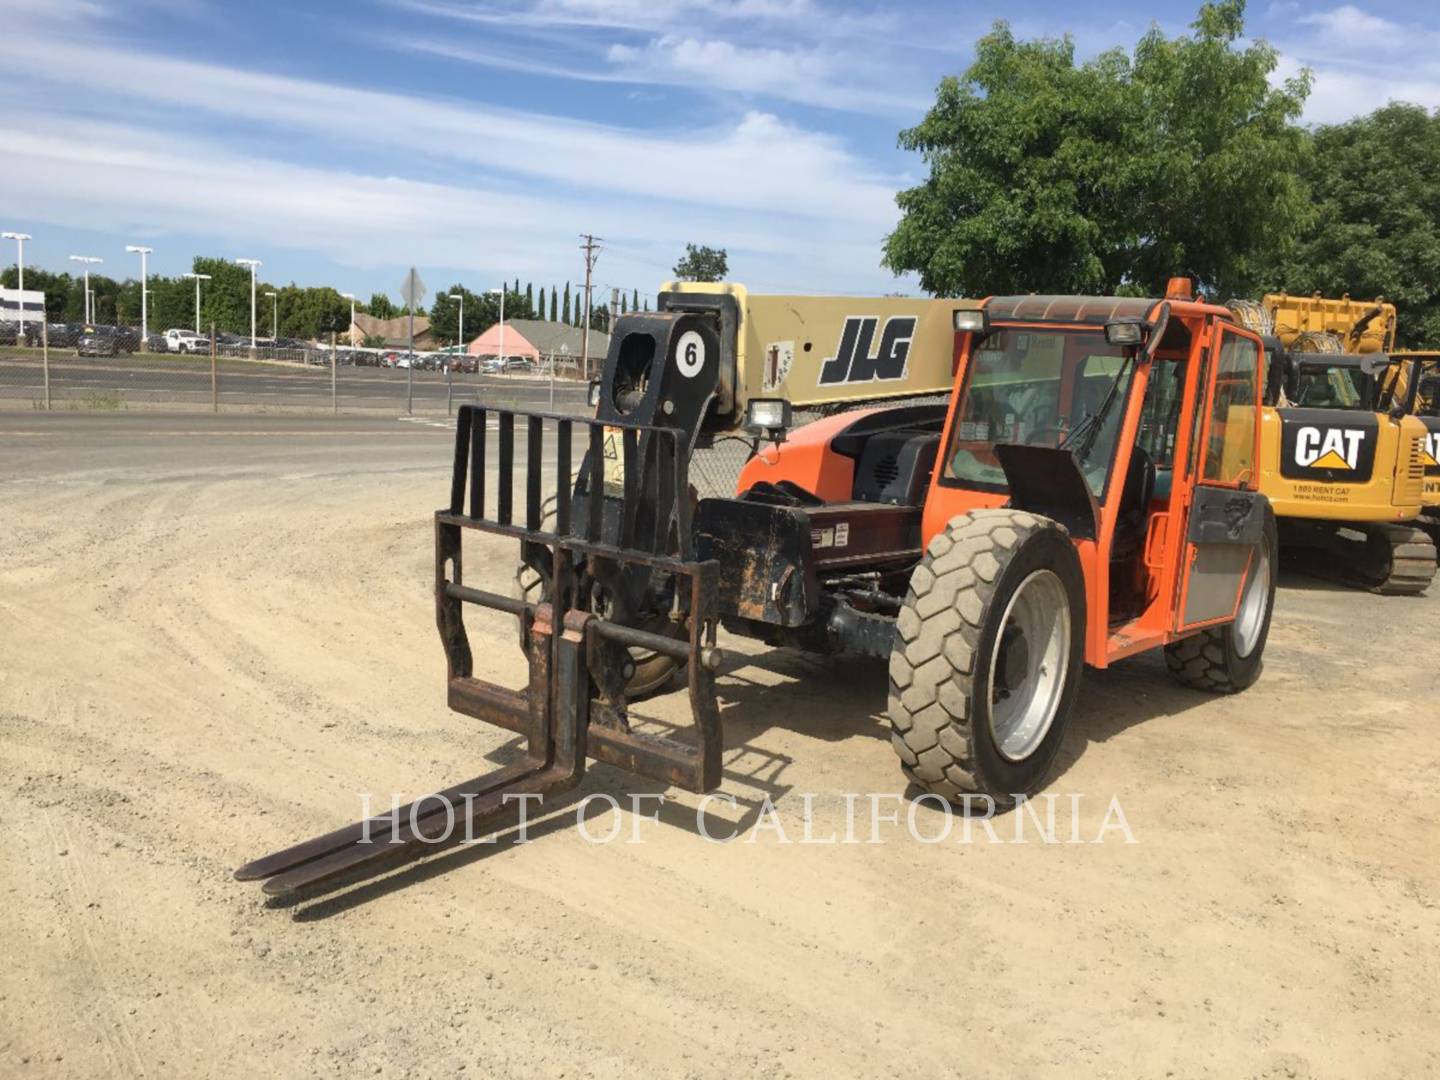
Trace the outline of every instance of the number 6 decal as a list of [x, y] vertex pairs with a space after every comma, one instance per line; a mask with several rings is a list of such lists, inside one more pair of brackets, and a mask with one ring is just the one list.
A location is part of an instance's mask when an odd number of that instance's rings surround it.
[[691, 330], [681, 335], [676, 348], [676, 362], [680, 373], [687, 378], [693, 378], [700, 374], [705, 362], [705, 347], [703, 339], [697, 331]]

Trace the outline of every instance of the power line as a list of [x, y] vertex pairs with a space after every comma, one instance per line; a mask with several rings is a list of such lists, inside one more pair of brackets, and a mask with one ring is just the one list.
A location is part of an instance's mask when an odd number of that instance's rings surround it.
[[584, 243], [580, 246], [585, 255], [585, 277], [584, 290], [585, 298], [582, 337], [582, 369], [587, 380], [590, 378], [589, 339], [591, 316], [592, 273], [600, 251], [598, 243], [601, 239], [590, 234], [580, 234]]

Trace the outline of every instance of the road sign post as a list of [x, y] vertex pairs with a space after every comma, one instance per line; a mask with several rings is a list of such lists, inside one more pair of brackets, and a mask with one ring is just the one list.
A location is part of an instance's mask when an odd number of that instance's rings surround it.
[[421, 304], [428, 290], [416, 269], [412, 266], [402, 283], [401, 295], [406, 304], [408, 313], [407, 397], [407, 415], [413, 413], [413, 373], [415, 360], [414, 349], [414, 311]]

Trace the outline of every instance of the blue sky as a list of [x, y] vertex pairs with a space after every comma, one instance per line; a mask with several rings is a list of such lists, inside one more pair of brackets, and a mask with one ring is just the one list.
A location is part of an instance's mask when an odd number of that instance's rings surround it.
[[[920, 161], [895, 149], [896, 132], [920, 118], [940, 76], [964, 69], [976, 40], [1002, 14], [1021, 36], [1073, 34], [1083, 55], [1134, 42], [1155, 17], [1169, 34], [1181, 32], [1194, 13], [1185, 7], [1079, 0], [1003, 6], [967, 2], [857, 3], [839, 0], [354, 0], [344, 3], [193, 0], [0, 0], [0, 229], [32, 233], [26, 263], [66, 270], [68, 254], [98, 255], [116, 277], [139, 272], [126, 243], [153, 245], [152, 272], [181, 273], [195, 254], [262, 258], [264, 279], [394, 294], [412, 262], [434, 290], [459, 279], [476, 290], [513, 278], [548, 284], [582, 277], [579, 232], [604, 237], [596, 283], [653, 294], [688, 240], [729, 248], [731, 277], [763, 291], [857, 293], [914, 290], [879, 267], [880, 243], [895, 221], [894, 192], [920, 177]], [[1440, 30], [1432, 3], [1341, 4], [1278, 0], [1251, 5], [1246, 29], [1280, 48], [1283, 74], [1309, 65], [1317, 76], [1307, 120], [1339, 121], [1397, 98], [1440, 107]]]

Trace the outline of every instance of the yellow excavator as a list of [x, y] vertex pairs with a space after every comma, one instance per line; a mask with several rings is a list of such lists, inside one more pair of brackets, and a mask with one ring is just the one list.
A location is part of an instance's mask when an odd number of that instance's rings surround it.
[[1306, 573], [1384, 594], [1414, 594], [1426, 591], [1436, 572], [1436, 545], [1421, 523], [1427, 433], [1424, 421], [1398, 408], [1379, 408], [1382, 391], [1391, 375], [1397, 313], [1388, 302], [1292, 296], [1278, 292], [1259, 301], [1232, 301], [1229, 305], [1237, 320], [1269, 340], [1261, 447], [1261, 486], [1279, 518], [1281, 545], [1287, 562]]
[[1391, 362], [1377, 405], [1378, 410], [1417, 418], [1425, 427], [1425, 446], [1422, 454], [1423, 480], [1421, 525], [1440, 546], [1440, 350], [1414, 350], [1390, 353]]

